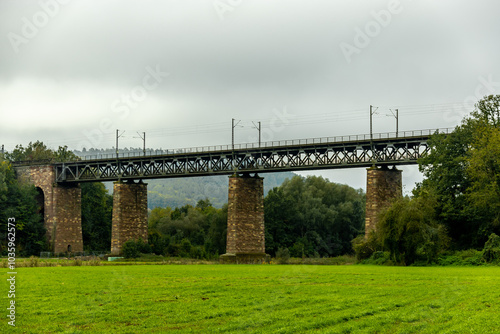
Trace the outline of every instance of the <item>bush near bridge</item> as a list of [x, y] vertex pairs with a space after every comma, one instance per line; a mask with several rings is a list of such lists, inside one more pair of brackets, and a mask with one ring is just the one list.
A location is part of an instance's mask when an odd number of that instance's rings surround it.
[[[474, 111], [449, 135], [435, 134], [430, 138], [431, 153], [419, 161], [419, 167], [425, 178], [416, 188], [413, 193], [413, 198], [405, 198], [397, 201], [380, 214], [378, 231], [367, 238], [358, 238], [353, 242], [359, 259], [364, 260], [372, 255], [379, 256], [376, 252], [385, 251], [389, 252], [391, 261], [398, 264], [463, 263], [469, 264], [499, 261], [498, 242], [495, 236], [500, 234], [500, 95], [490, 95], [485, 97], [477, 103]], [[472, 255], [467, 260], [463, 259], [464, 252]]]

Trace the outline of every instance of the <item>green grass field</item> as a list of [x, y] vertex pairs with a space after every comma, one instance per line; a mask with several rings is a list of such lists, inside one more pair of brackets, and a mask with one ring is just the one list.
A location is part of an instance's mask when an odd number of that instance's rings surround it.
[[[355, 265], [347, 266], [275, 265], [144, 265], [140, 266], [118, 266], [19, 268], [16, 283], [16, 329], [8, 325], [6, 315], [8, 285], [3, 279], [3, 313], [0, 333], [164, 333], [168, 332], [191, 333], [500, 333], [500, 267], [391, 267]], [[8, 269], [2, 268], [4, 278]]]

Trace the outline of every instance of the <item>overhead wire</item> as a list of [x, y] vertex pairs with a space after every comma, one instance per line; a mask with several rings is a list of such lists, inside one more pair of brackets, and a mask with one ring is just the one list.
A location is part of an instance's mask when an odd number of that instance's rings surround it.
[[[281, 122], [287, 126], [297, 126], [323, 123], [342, 122], [367, 119], [367, 109], [356, 109], [352, 110], [345, 110], [334, 114], [328, 113], [323, 113], [304, 115], [294, 115], [291, 113], [285, 113], [289, 118], [282, 118]], [[215, 133], [230, 132], [230, 122], [217, 122], [215, 123], [177, 126], [165, 128], [158, 128], [142, 130], [147, 133], [148, 138], [152, 138]], [[452, 102], [448, 103], [421, 105], [393, 105], [389, 106], [377, 105], [380, 111], [392, 109], [398, 109], [401, 116], [409, 117], [430, 114], [438, 114], [453, 110], [466, 108], [463, 103]], [[52, 139], [47, 140], [46, 144], [57, 144], [62, 142], [66, 145], [83, 141], [88, 140], [87, 136], [83, 136]], [[276, 107], [275, 116], [261, 119], [262, 128], [269, 128], [273, 126], [272, 122], [276, 122], [279, 117], [279, 109]], [[115, 138], [114, 132], [110, 133], [102, 133], [101, 141], [106, 142], [112, 142], [111, 139]], [[386, 115], [378, 112], [373, 115], [382, 117]], [[244, 122], [250, 122], [255, 121], [255, 119], [243, 119]], [[135, 133], [137, 129], [132, 130], [127, 129], [124, 131], [132, 131]]]

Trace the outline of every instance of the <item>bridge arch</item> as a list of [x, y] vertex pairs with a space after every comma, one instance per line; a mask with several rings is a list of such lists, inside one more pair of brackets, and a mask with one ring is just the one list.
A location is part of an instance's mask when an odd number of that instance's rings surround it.
[[36, 197], [37, 205], [37, 215], [38, 213], [41, 217], [43, 222], [45, 221], [45, 195], [43, 189], [35, 186], [37, 188], [35, 188], [37, 193]]

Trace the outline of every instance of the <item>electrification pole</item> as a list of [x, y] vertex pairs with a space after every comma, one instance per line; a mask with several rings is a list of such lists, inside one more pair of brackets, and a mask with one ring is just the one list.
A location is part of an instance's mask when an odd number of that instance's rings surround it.
[[398, 124], [399, 122], [398, 109], [396, 109], [396, 138], [398, 138]]
[[252, 123], [257, 130], [258, 130], [259, 134], [258, 139], [258, 144], [260, 148], [261, 146], [261, 124], [260, 120], [257, 124], [259, 125], [257, 126], [252, 120]]
[[373, 139], [372, 126], [373, 114], [372, 109], [372, 105], [370, 105], [370, 139], [371, 143]]
[[119, 141], [118, 142], [119, 136], [119, 129], [117, 129], [116, 132], [116, 156], [118, 160], [119, 155], [119, 151], [118, 147]]
[[116, 156], [118, 160], [119, 156], [119, 139], [123, 134], [126, 131], [123, 131], [120, 135], [118, 128], [116, 131]]
[[[144, 132], [142, 133], [142, 137], [141, 135], [138, 131], [137, 133], [139, 136], [143, 141], [143, 155], [146, 156], [146, 133]], [[133, 137], [136, 138], [138, 137]]]
[[[390, 108], [390, 111], [393, 117], [395, 117], [396, 121], [396, 138], [398, 138], [398, 131], [399, 133], [398, 128], [399, 119], [398, 108], [397, 110], [396, 108], [394, 113]], [[388, 115], [386, 116], [391, 116], [389, 115]]]
[[258, 128], [259, 132], [259, 149], [261, 146], [261, 123], [259, 120], [258, 125], [259, 123], [259, 130]]

